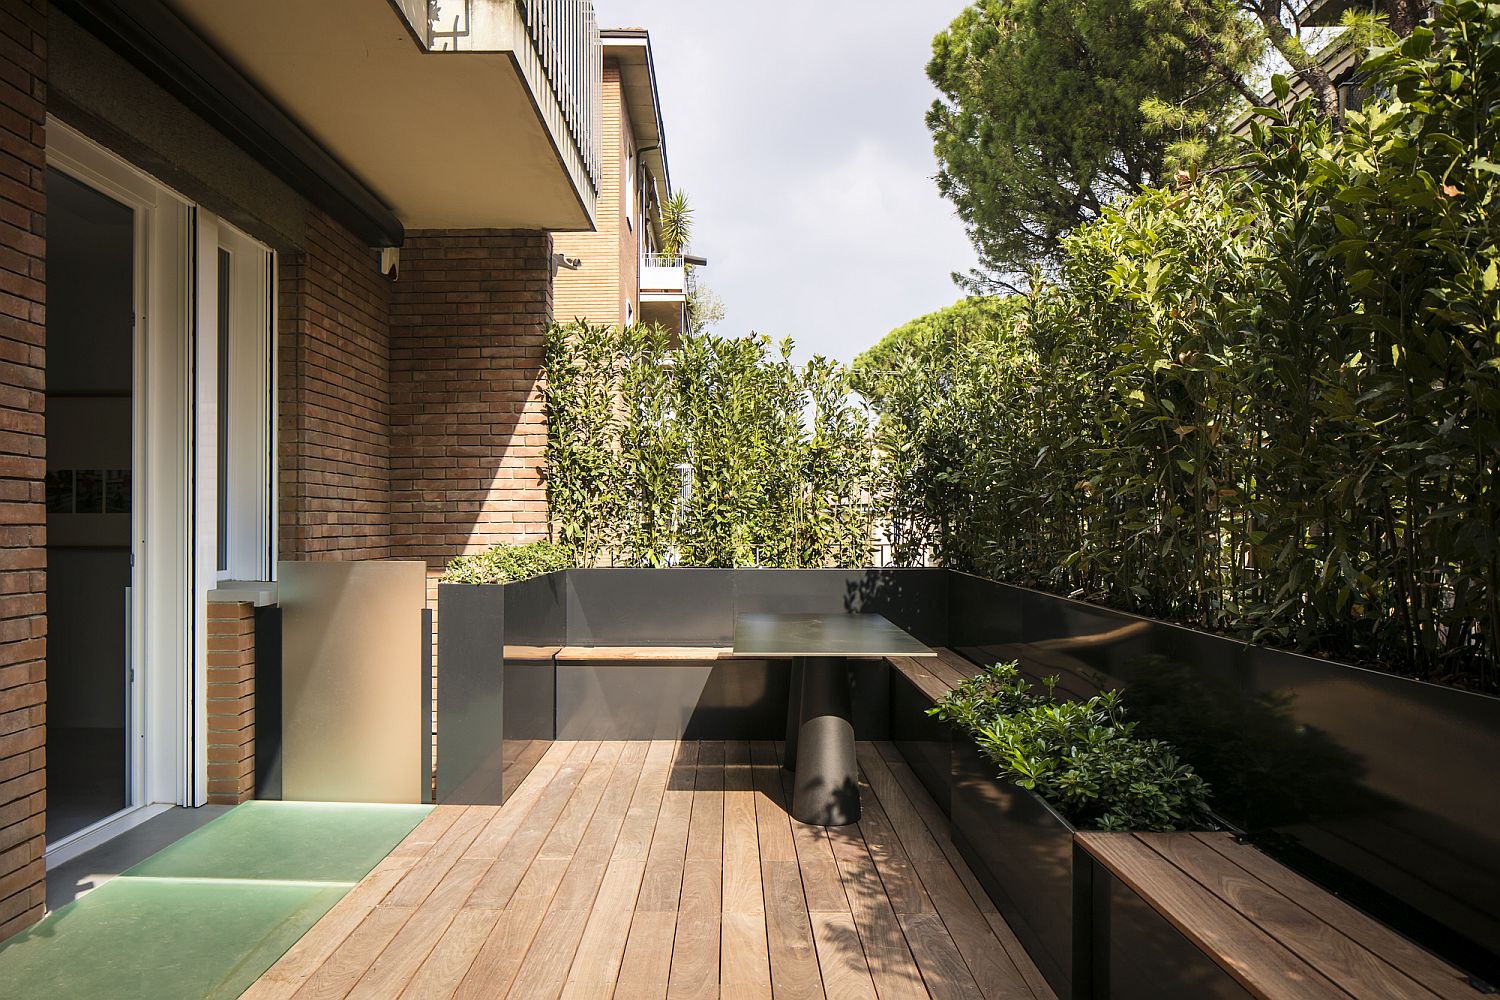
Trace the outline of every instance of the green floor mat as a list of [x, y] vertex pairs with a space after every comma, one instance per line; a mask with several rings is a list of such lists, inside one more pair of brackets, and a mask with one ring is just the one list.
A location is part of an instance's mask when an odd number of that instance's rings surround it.
[[106, 999], [236, 998], [348, 891], [340, 886], [292, 885], [273, 883], [207, 883], [119, 877], [65, 907], [8, 942], [0, 954], [0, 997]]
[[127, 871], [124, 875], [183, 878], [220, 878], [334, 882], [357, 882], [394, 848], [429, 811], [428, 806], [269, 802], [246, 802]]
[[230, 811], [0, 945], [0, 1000], [49, 997], [166, 1000], [238, 997], [429, 813], [429, 806], [251, 802]]

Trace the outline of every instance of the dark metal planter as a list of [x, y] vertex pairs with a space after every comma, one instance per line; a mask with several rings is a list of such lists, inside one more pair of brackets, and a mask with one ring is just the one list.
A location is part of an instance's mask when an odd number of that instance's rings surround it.
[[996, 776], [996, 770], [967, 736], [955, 733], [952, 744], [951, 820], [954, 843], [1006, 921], [1059, 998], [1088, 997], [1090, 927], [1087, 883], [1077, 888], [1084, 893], [1082, 906], [1075, 899], [1075, 828], [1035, 794]]
[[899, 670], [889, 670], [890, 737], [924, 787], [945, 814], [951, 817], [952, 749], [955, 736], [951, 725], [926, 713], [933, 701]]

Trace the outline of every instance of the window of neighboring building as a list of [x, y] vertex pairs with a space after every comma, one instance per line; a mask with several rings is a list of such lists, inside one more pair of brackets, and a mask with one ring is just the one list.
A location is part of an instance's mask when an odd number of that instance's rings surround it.
[[627, 225], [634, 229], [636, 182], [637, 184], [634, 150], [628, 150], [625, 177], [625, 195], [626, 201], [624, 214]]

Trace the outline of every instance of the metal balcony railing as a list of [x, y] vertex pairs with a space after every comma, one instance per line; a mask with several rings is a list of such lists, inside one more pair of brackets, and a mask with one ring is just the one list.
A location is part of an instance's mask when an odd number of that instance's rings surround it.
[[592, 137], [598, 136], [599, 98], [602, 87], [602, 49], [592, 0], [515, 0], [527, 33], [538, 56], [553, 94], [561, 107], [568, 130], [583, 159], [590, 178], [597, 188], [599, 177], [598, 148]]
[[679, 268], [684, 266], [684, 258], [680, 255], [669, 255], [653, 253], [643, 254], [642, 263], [643, 268]]

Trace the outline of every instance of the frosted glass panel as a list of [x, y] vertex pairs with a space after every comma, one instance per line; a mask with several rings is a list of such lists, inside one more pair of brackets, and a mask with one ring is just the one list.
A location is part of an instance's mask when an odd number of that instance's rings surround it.
[[426, 600], [426, 565], [421, 562], [284, 562], [280, 564], [279, 589], [283, 620], [283, 793], [286, 800], [422, 803], [424, 735], [422, 613]]

